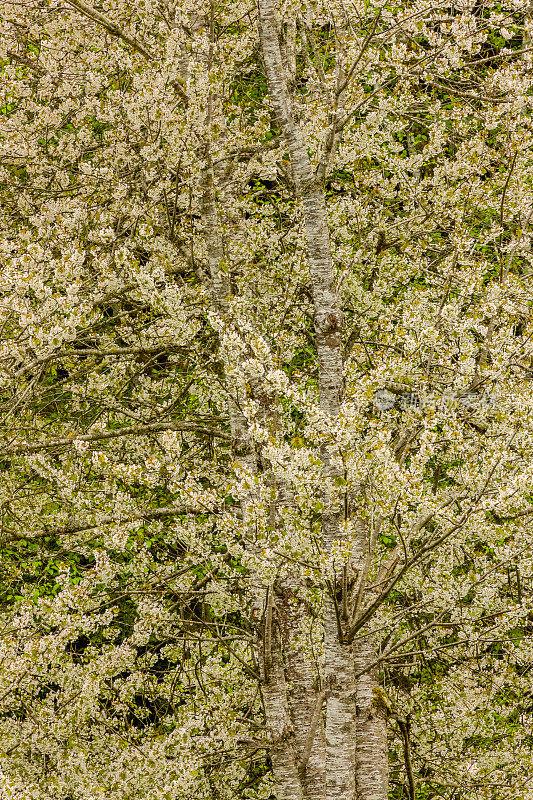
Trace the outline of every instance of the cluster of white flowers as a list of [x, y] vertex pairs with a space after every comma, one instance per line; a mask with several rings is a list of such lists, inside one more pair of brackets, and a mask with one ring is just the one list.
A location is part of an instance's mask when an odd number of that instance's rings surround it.
[[[529, 530], [533, 451], [531, 308], [532, 96], [530, 7], [520, 0], [485, 6], [462, 0], [449, 5], [325, 0], [278, 3], [280, 38], [294, 125], [320, 178], [312, 199], [298, 197], [297, 171], [269, 104], [252, 5], [226, 0], [214, 8], [214, 21], [196, 0], [165, 4], [111, 0], [98, 8], [2, 2], [0, 52], [5, 101], [0, 113], [0, 434], [0, 543], [3, 549], [0, 608], [0, 794], [14, 800], [212, 800], [259, 800], [276, 794], [264, 755], [275, 708], [298, 708], [303, 673], [309, 694], [324, 682], [324, 600], [333, 593], [341, 626], [349, 633], [350, 615], [371, 609], [354, 642], [365, 633], [381, 648], [380, 678], [398, 713], [411, 713], [412, 755], [421, 790], [452, 797], [449, 787], [462, 786], [463, 797], [528, 800], [531, 759], [528, 666], [531, 660], [532, 562]], [[309, 274], [310, 210], [320, 194], [327, 220], [317, 238], [329, 241], [334, 280]], [[329, 384], [332, 341], [320, 296], [343, 310], [343, 384]], [[285, 699], [272, 704], [265, 673], [275, 665], [280, 640], [286, 673]], [[391, 770], [403, 783], [405, 764], [391, 726]], [[102, 13], [121, 29], [116, 37], [98, 22]], [[323, 400], [329, 391], [340, 412], [333, 418]], [[259, 712], [258, 674], [266, 713]]]

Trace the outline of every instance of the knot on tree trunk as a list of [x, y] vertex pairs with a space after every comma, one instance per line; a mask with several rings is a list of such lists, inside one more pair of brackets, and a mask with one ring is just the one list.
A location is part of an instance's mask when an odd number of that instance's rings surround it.
[[325, 336], [338, 333], [340, 334], [342, 330], [343, 318], [342, 312], [339, 310], [329, 310], [324, 312], [323, 311], [317, 312], [315, 314], [314, 322], [317, 333]]
[[272, 750], [280, 747], [290, 740], [294, 735], [294, 731], [291, 725], [285, 724], [282, 729], [278, 736], [272, 736], [269, 743]]

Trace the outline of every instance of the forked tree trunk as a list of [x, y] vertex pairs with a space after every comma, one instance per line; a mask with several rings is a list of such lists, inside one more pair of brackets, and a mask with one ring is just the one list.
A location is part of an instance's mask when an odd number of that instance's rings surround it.
[[[297, 194], [303, 205], [305, 232], [314, 305], [314, 323], [318, 353], [320, 398], [321, 408], [334, 419], [338, 416], [343, 393], [342, 335], [342, 314], [336, 295], [324, 193], [317, 183], [301, 130], [292, 115], [286, 77], [278, 34], [279, 27], [273, 0], [259, 0], [259, 31], [264, 64], [273, 110], [288, 145]], [[325, 741], [326, 800], [354, 800], [356, 789], [356, 696], [352, 648], [340, 641], [338, 612], [334, 600], [336, 590], [335, 579], [331, 576], [331, 596], [326, 597], [323, 623], [325, 644], [325, 676], [327, 702]], [[362, 788], [368, 784], [367, 773], [386, 775], [387, 765], [382, 736], [370, 734], [373, 723], [384, 721], [367, 714], [363, 721], [359, 746], [363, 745], [362, 756], [357, 759], [358, 768], [364, 774], [358, 783]], [[340, 533], [341, 506], [337, 498], [325, 496], [322, 529], [323, 546], [328, 554]], [[382, 781], [373, 795], [363, 794], [364, 800], [386, 800], [386, 781]], [[335, 471], [324, 451], [324, 472], [327, 477], [335, 479]], [[319, 738], [315, 738], [312, 748], [318, 747]], [[361, 683], [361, 700], [364, 693]]]

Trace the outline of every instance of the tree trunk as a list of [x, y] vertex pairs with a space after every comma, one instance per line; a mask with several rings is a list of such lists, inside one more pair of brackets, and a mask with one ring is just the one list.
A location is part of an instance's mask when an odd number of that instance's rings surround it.
[[[276, 10], [272, 0], [259, 0], [259, 29], [265, 70], [273, 109], [288, 145], [297, 194], [302, 203], [314, 308], [314, 322], [318, 354], [321, 409], [335, 419], [338, 415], [343, 392], [342, 335], [342, 315], [336, 295], [324, 193], [317, 183], [300, 128], [292, 117], [285, 71], [279, 43]], [[355, 793], [355, 751], [356, 733], [354, 665], [351, 647], [341, 642], [340, 623], [335, 597], [337, 588], [333, 574], [330, 580], [330, 596], [326, 596], [323, 625], [325, 642], [325, 683], [328, 694], [326, 720], [326, 800], [353, 800]], [[322, 523], [323, 546], [328, 554], [339, 537], [340, 507], [339, 499], [325, 496]], [[337, 475], [324, 448], [323, 456], [325, 477], [334, 479]], [[337, 565], [340, 574], [344, 565]]]
[[[387, 709], [377, 680], [376, 667], [361, 675], [356, 682], [357, 741], [356, 754], [356, 800], [385, 800], [388, 796], [388, 754], [387, 731]], [[357, 642], [354, 659], [356, 674], [363, 671], [375, 658], [375, 648], [370, 640], [362, 639]]]
[[[289, 711], [277, 611], [273, 596], [273, 587], [267, 590], [264, 606], [262, 638], [259, 649], [261, 681], [261, 694], [265, 712], [274, 780], [278, 796], [284, 800], [304, 800], [301, 781], [298, 771], [294, 731]], [[230, 290], [229, 282], [222, 269], [223, 247], [220, 237], [214, 192], [212, 171], [209, 164], [204, 171], [203, 200], [202, 207], [205, 223], [207, 252], [214, 303], [221, 313], [227, 313]], [[228, 391], [228, 407], [233, 450], [236, 458], [252, 475], [257, 472], [257, 455], [247, 422], [236, 401]], [[257, 586], [257, 610], [261, 611], [261, 587]], [[224, 353], [224, 367], [227, 375], [227, 358]]]
[[304, 800], [302, 785], [298, 771], [294, 731], [290, 717], [287, 696], [286, 682], [276, 608], [271, 592], [267, 602], [267, 609], [264, 620], [264, 631], [262, 653], [262, 686], [261, 691], [266, 718], [269, 740], [269, 750], [277, 796], [282, 800]]
[[325, 793], [325, 737], [322, 710], [326, 692], [318, 685], [319, 675], [301, 640], [302, 618], [301, 606], [294, 592], [298, 587], [298, 580], [286, 580], [283, 587], [287, 595], [280, 609], [283, 648], [285, 657], [285, 673], [291, 688], [288, 694], [289, 708], [295, 735], [295, 746], [305, 800], [323, 800]]

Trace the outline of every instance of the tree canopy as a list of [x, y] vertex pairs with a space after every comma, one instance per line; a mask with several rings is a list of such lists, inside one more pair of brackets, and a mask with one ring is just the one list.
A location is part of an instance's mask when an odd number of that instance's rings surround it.
[[228, 0], [2, 1], [0, 47], [3, 92], [0, 113], [0, 792], [14, 800], [527, 800], [533, 796], [532, 592], [533, 353], [531, 224], [533, 220], [533, 20], [529, 2], [348, 0], [258, 0], [258, 4]]

